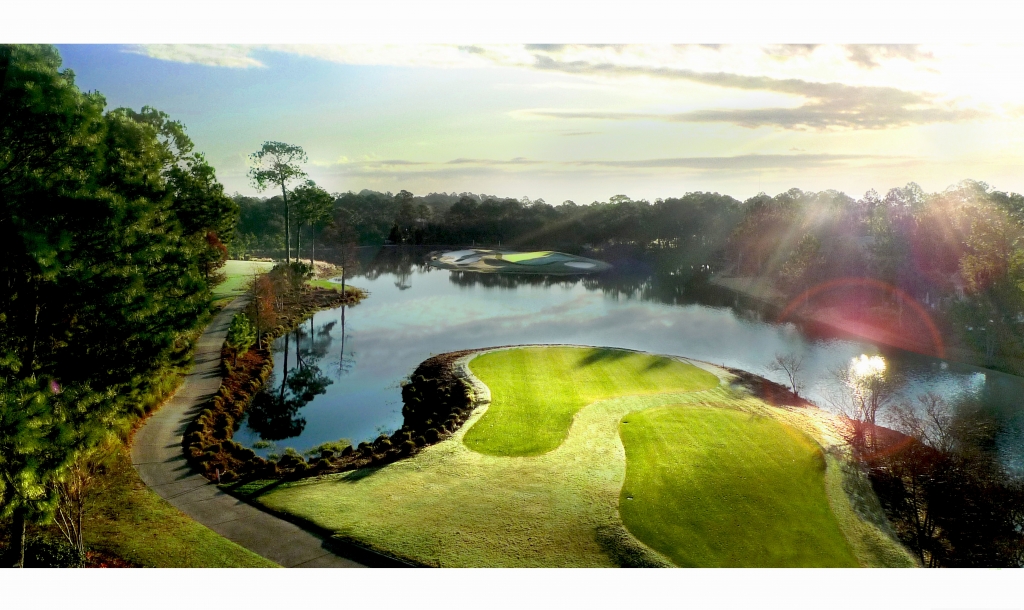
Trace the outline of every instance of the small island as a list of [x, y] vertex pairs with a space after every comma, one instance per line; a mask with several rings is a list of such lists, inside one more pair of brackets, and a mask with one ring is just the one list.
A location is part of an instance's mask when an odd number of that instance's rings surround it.
[[610, 264], [597, 260], [554, 251], [542, 251], [522, 252], [507, 250], [477, 249], [463, 249], [432, 255], [430, 262], [432, 266], [445, 269], [486, 273], [517, 273], [559, 275], [584, 274], [605, 271], [613, 268]]

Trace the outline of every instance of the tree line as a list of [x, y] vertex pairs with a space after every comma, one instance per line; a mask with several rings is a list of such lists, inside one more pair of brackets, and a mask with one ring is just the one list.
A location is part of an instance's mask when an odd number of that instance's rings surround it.
[[[658, 260], [657, 267], [680, 273], [695, 264], [717, 272], [766, 280], [788, 300], [817, 285], [841, 278], [870, 278], [894, 288], [888, 295], [836, 290], [832, 298], [857, 302], [863, 311], [873, 310], [904, 332], [906, 297], [928, 309], [945, 337], [978, 353], [981, 363], [1012, 372], [1024, 371], [1024, 195], [997, 191], [984, 183], [966, 180], [938, 193], [926, 193], [914, 182], [881, 195], [873, 190], [858, 199], [837, 191], [808, 192], [794, 189], [772, 196], [761, 193], [742, 202], [725, 194], [697, 192], [651, 202], [617, 195], [604, 202], [579, 205], [569, 200], [555, 207], [543, 201], [461, 193], [434, 193], [418, 197], [407, 191], [383, 193], [367, 190], [329, 195], [320, 188], [315, 223], [291, 219], [292, 232], [321, 240], [327, 251], [346, 245], [437, 245], [551, 249], [591, 254], [626, 245], [641, 250]], [[267, 199], [235, 195], [240, 211], [236, 255], [244, 248], [267, 255], [285, 255], [289, 208], [282, 200], [286, 194], [299, 202], [303, 191], [297, 187], [292, 196], [287, 193]]]
[[[213, 168], [195, 148], [182, 124], [152, 107], [108, 109], [101, 93], [81, 91], [55, 48], [41, 45], [1, 45], [0, 50], [0, 344], [0, 517], [10, 523], [11, 539], [6, 565], [23, 565], [26, 522], [49, 522], [55, 513], [67, 517], [83, 459], [117, 432], [126, 433], [131, 421], [173, 387], [173, 378], [189, 357], [192, 342], [210, 312], [211, 294], [237, 223], [238, 205], [225, 194]], [[81, 536], [71, 533], [68, 540], [81, 551]], [[61, 520], [74, 526], [74, 517]]]

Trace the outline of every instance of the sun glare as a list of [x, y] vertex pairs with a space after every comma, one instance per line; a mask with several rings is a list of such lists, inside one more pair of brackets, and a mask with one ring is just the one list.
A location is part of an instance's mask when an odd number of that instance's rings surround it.
[[850, 368], [852, 373], [855, 378], [862, 379], [882, 375], [886, 368], [886, 363], [883, 357], [877, 355], [873, 356], [868, 356], [863, 354], [858, 357], [852, 358]]

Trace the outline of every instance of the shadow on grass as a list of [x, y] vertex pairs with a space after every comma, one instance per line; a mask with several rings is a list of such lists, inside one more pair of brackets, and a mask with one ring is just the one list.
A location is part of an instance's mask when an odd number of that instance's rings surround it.
[[813, 403], [793, 393], [789, 388], [743, 370], [728, 368], [726, 369], [737, 378], [730, 384], [733, 389], [745, 392], [773, 406], [814, 407]]
[[627, 351], [596, 348], [590, 348], [587, 352], [576, 364], [577, 369], [591, 366], [600, 362], [612, 362], [629, 357], [633, 353]]
[[643, 370], [646, 372], [660, 369], [668, 367], [673, 362], [671, 359], [663, 357], [652, 356]]
[[639, 567], [643, 568], [660, 567], [673, 567], [672, 563], [655, 551], [649, 548], [634, 537], [621, 524], [598, 526], [595, 531], [595, 539], [602, 549], [621, 567]]
[[321, 539], [321, 547], [339, 556], [362, 564], [368, 567], [418, 567], [416, 563], [384, 554], [363, 546], [358, 540], [337, 534], [300, 517], [253, 503], [254, 499], [282, 485], [286, 481], [280, 480], [258, 480], [220, 486], [222, 490], [254, 506], [267, 513], [298, 526]]
[[339, 478], [340, 482], [349, 483], [360, 481], [377, 473], [383, 466], [367, 466], [350, 472]]
[[263, 479], [224, 485], [220, 486], [222, 490], [244, 500], [251, 500], [271, 491], [282, 485], [285, 481], [278, 479]]

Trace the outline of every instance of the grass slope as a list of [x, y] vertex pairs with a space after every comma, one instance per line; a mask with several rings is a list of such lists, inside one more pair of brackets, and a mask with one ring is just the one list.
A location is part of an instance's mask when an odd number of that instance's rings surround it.
[[624, 524], [638, 539], [671, 558], [678, 565], [688, 567], [857, 567], [857, 562], [830, 508], [824, 485], [825, 459], [817, 444], [803, 433], [769, 418], [724, 409], [663, 407], [632, 414], [622, 421], [620, 432], [626, 452], [627, 472], [619, 506]]
[[274, 563], [234, 543], [193, 520], [172, 506], [145, 486], [132, 466], [125, 447], [116, 457], [89, 497], [84, 525], [85, 542], [88, 548], [101, 550], [143, 567], [280, 567]]
[[[620, 495], [627, 478], [626, 452], [620, 438], [620, 420], [631, 421], [650, 408], [676, 411], [720, 409], [771, 419], [808, 434], [823, 445], [828, 445], [827, 415], [816, 409], [774, 407], [726, 383], [704, 391], [653, 393], [597, 400], [576, 411], [564, 440], [550, 451], [531, 457], [508, 457], [484, 454], [466, 447], [466, 434], [493, 410], [501, 396], [496, 388], [503, 375], [491, 379], [494, 405], [478, 409], [458, 432], [412, 457], [385, 466], [302, 481], [254, 483], [236, 491], [273, 511], [284, 513], [384, 553], [428, 565], [451, 567], [592, 567], [673, 565], [666, 556], [641, 543], [626, 527], [620, 514]], [[827, 500], [860, 565], [904, 566], [914, 564], [905, 550], [885, 535], [883, 526], [864, 519], [862, 506], [854, 509], [844, 491], [849, 483], [831, 455], [825, 475]], [[576, 362], [595, 351], [576, 348], [542, 348], [553, 350], [578, 350], [562, 362]], [[515, 361], [522, 349], [491, 353]], [[751, 555], [746, 565], [775, 565]], [[473, 371], [486, 355], [481, 355], [470, 364]], [[659, 456], [654, 463], [675, 467]], [[620, 361], [634, 354], [622, 351]], [[814, 509], [821, 510], [819, 495]], [[729, 373], [718, 371], [728, 381]], [[662, 370], [655, 366], [647, 374]]]
[[720, 382], [715, 375], [694, 366], [666, 357], [611, 349], [567, 347], [535, 347], [492, 352], [472, 359], [470, 370], [491, 389], [492, 402], [483, 418], [469, 429], [464, 441], [469, 448], [484, 454], [502, 456], [533, 456], [551, 451], [562, 443], [577, 412], [591, 402], [618, 396], [706, 390], [717, 386]]

